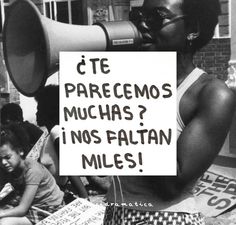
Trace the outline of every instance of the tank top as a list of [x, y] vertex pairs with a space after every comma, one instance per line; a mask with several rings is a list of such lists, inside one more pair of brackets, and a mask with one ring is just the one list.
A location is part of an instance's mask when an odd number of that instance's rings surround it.
[[182, 132], [185, 127], [185, 126], [182, 119], [180, 115], [180, 109], [179, 111], [180, 103], [181, 99], [186, 92], [190, 87], [201, 75], [205, 73], [204, 71], [198, 68], [195, 68], [184, 80], [179, 86], [177, 89], [177, 139]]

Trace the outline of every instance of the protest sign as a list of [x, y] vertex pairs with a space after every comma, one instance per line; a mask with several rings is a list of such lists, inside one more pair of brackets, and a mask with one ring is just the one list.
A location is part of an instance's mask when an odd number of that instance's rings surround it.
[[125, 52], [81, 52], [60, 52], [60, 124], [61, 128], [60, 145], [60, 175], [176, 175], [176, 54], [172, 52]]
[[37, 161], [39, 158], [41, 154], [42, 149], [45, 143], [46, 139], [48, 135], [48, 133], [49, 132], [45, 131], [43, 133], [35, 144], [27, 155], [26, 158], [29, 158]]
[[102, 225], [104, 216], [105, 206], [100, 205], [96, 205], [84, 199], [80, 198], [76, 199], [72, 202], [48, 217], [37, 224], [38, 225]]
[[236, 204], [236, 180], [225, 176], [208, 171], [204, 173], [204, 174], [199, 180], [199, 181], [194, 190], [194, 193], [195, 197], [198, 207], [202, 213], [206, 216], [210, 217], [211, 216], [216, 216], [222, 213], [231, 207]]

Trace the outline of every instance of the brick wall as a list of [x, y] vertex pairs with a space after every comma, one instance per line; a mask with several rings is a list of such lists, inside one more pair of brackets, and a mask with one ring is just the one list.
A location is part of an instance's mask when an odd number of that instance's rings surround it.
[[227, 78], [227, 74], [228, 62], [230, 59], [230, 40], [229, 38], [226, 38], [222, 39], [214, 39], [206, 46], [199, 52], [196, 55], [194, 61], [196, 65], [203, 69], [210, 74], [214, 74], [221, 79], [225, 80]]

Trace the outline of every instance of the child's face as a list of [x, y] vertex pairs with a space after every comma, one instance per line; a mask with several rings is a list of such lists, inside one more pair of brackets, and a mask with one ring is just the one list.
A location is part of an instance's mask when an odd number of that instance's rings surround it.
[[21, 160], [20, 154], [17, 153], [17, 152], [12, 149], [11, 145], [7, 144], [3, 144], [5, 145], [0, 146], [0, 167], [8, 173], [11, 173], [15, 171], [20, 165], [22, 158]]

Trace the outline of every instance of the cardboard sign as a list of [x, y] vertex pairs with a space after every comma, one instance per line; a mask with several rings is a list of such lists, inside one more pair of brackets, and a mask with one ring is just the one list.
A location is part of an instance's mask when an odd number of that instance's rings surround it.
[[172, 52], [81, 52], [60, 52], [60, 124], [61, 128], [60, 145], [60, 175], [176, 175], [176, 53]]
[[101, 205], [96, 205], [84, 199], [78, 198], [72, 202], [56, 212], [37, 224], [38, 225], [91, 225], [102, 225], [103, 223], [103, 219], [104, 215], [105, 207]]
[[222, 175], [208, 171], [204, 173], [204, 175], [199, 179], [199, 183], [196, 186], [194, 192], [194, 193], [197, 203], [199, 209], [204, 215], [209, 217], [212, 216], [216, 216], [222, 213], [231, 207], [236, 204], [236, 180], [231, 178], [226, 177]]
[[49, 132], [45, 131], [43, 133], [35, 144], [27, 155], [26, 158], [29, 158], [37, 161], [39, 158], [41, 154], [41, 151], [43, 147], [45, 142], [48, 135], [48, 133]]

